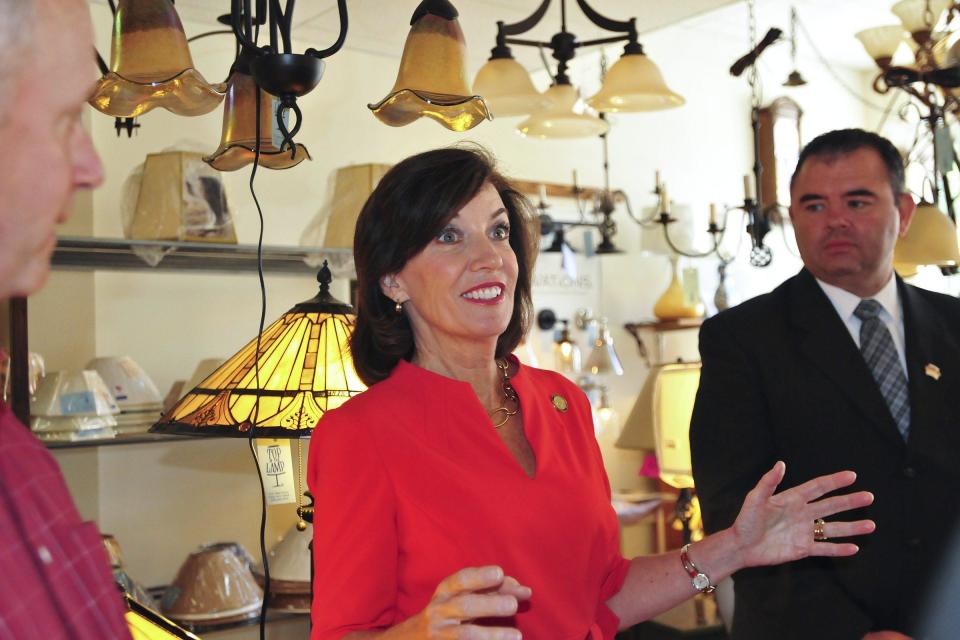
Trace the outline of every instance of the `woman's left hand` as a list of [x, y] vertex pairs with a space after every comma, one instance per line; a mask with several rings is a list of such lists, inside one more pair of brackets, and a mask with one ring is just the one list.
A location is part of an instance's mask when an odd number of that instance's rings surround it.
[[815, 519], [825, 519], [823, 533], [826, 539], [864, 535], [874, 531], [875, 524], [871, 519], [846, 522], [828, 519], [836, 514], [870, 505], [874, 498], [871, 493], [864, 491], [821, 499], [824, 495], [852, 484], [857, 477], [853, 471], [844, 471], [815, 478], [798, 486], [779, 493], [774, 493], [785, 474], [785, 462], [779, 461], [762, 478], [746, 498], [732, 529], [742, 553], [743, 566], [773, 565], [813, 556], [847, 556], [855, 554], [860, 549], [854, 544], [814, 540]]

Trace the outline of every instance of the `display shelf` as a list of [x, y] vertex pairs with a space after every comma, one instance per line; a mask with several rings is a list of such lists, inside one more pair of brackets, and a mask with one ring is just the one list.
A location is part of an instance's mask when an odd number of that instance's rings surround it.
[[[121, 434], [113, 438], [109, 438], [81, 441], [43, 441], [48, 449], [70, 449], [152, 443], [158, 443], [184, 440], [197, 439], [199, 436], [144, 433], [137, 433], [133, 434]], [[218, 437], [216, 436], [204, 436], [208, 437]]]
[[[53, 268], [164, 271], [189, 270], [234, 273], [248, 273], [257, 271], [257, 249], [255, 245], [191, 242], [153, 241], [84, 237], [59, 237], [52, 259]], [[335, 273], [352, 265], [352, 251], [348, 249], [331, 249], [277, 246], [263, 246], [263, 264], [265, 272], [314, 274], [325, 259]]]

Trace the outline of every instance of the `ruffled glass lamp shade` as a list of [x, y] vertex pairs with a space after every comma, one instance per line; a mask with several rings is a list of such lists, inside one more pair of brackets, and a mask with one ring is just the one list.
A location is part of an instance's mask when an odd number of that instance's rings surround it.
[[546, 91], [545, 95], [551, 102], [551, 106], [533, 115], [518, 125], [518, 130], [523, 136], [545, 139], [562, 139], [599, 136], [609, 130], [609, 123], [595, 116], [578, 112], [579, 95], [576, 89], [568, 84], [555, 84]]
[[461, 132], [470, 129], [491, 116], [482, 97], [473, 94], [467, 81], [465, 40], [457, 19], [458, 11], [446, 0], [424, 0], [415, 11], [411, 23], [411, 29], [404, 47], [397, 79], [389, 95], [379, 102], [368, 106], [379, 120], [391, 126], [404, 126], [421, 117], [431, 118], [450, 130]]
[[683, 106], [685, 99], [668, 88], [659, 69], [647, 56], [641, 53], [623, 54], [623, 56], [610, 68], [599, 92], [587, 100], [588, 105], [600, 112], [638, 112], [659, 110]]
[[156, 107], [162, 107], [178, 115], [193, 116], [205, 114], [216, 108], [224, 96], [224, 84], [210, 85], [194, 67], [181, 22], [170, 0], [119, 0], [112, 39], [110, 71], [100, 79], [89, 102], [96, 109], [110, 116], [125, 118], [138, 117]]
[[474, 81], [474, 90], [483, 97], [495, 117], [506, 117], [532, 114], [549, 106], [550, 102], [544, 95], [536, 90], [527, 71], [513, 57], [503, 57], [489, 59], [478, 72]]
[[[354, 324], [353, 308], [333, 298], [329, 293], [330, 272], [325, 263], [318, 278], [321, 283], [320, 293], [310, 300], [296, 305], [267, 328], [260, 337], [260, 352], [255, 338], [189, 392], [151, 428], [151, 432], [208, 435], [249, 436], [269, 438], [298, 438], [308, 435], [323, 414], [366, 389], [354, 370], [348, 343]], [[259, 364], [259, 383], [254, 364]]]
[[902, 25], [888, 25], [866, 29], [856, 33], [855, 37], [859, 40], [868, 54], [882, 70], [890, 66], [893, 57], [904, 39], [905, 32]]
[[[257, 89], [253, 76], [235, 70], [228, 80], [220, 147], [212, 154], [202, 159], [218, 171], [235, 171], [254, 162], [256, 143], [256, 101]], [[290, 168], [311, 157], [306, 147], [298, 142], [294, 148], [281, 151], [274, 142], [275, 114], [272, 97], [261, 89], [260, 94], [260, 150], [259, 165], [271, 169], [285, 169]]]
[[934, 205], [927, 203], [922, 203], [915, 212], [910, 226], [906, 234], [897, 241], [894, 251], [894, 266], [902, 276], [909, 276], [916, 272], [916, 267], [920, 265], [953, 266], [960, 264], [960, 244], [954, 223]]

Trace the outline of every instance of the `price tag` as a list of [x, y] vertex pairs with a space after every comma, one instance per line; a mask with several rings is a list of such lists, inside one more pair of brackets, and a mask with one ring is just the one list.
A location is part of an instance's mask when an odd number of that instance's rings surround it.
[[289, 440], [281, 439], [257, 439], [257, 446], [259, 469], [263, 481], [267, 504], [271, 506], [275, 505], [295, 503], [296, 499], [295, 479]]

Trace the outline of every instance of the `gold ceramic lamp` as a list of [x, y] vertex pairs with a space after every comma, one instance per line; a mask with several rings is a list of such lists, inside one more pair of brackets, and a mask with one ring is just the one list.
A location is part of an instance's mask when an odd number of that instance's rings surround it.
[[415, 11], [411, 20], [411, 29], [404, 47], [397, 79], [389, 95], [379, 102], [368, 106], [379, 120], [391, 126], [404, 126], [421, 117], [433, 119], [450, 130], [461, 132], [470, 129], [491, 116], [482, 97], [473, 94], [467, 81], [465, 40], [457, 19], [458, 12], [448, 0], [424, 0]]
[[114, 22], [109, 71], [99, 80], [93, 96], [89, 101], [93, 107], [107, 115], [124, 118], [137, 117], [157, 107], [162, 107], [178, 115], [187, 116], [201, 115], [212, 111], [224, 97], [225, 85], [210, 85], [194, 67], [181, 22], [170, 0], [119, 0]]
[[[256, 156], [257, 87], [252, 76], [235, 69], [228, 80], [220, 147], [212, 154], [202, 159], [219, 171], [235, 171], [253, 163]], [[281, 151], [274, 141], [275, 125], [273, 99], [266, 91], [260, 90], [260, 148], [259, 165], [271, 169], [286, 169], [296, 166], [305, 159], [312, 159], [306, 147], [296, 142], [294, 148]]]
[[667, 109], [681, 106], [685, 103], [685, 99], [668, 88], [658, 67], [644, 54], [641, 45], [627, 45], [623, 56], [610, 68], [598, 93], [587, 100], [588, 105], [600, 112], [641, 112]]

